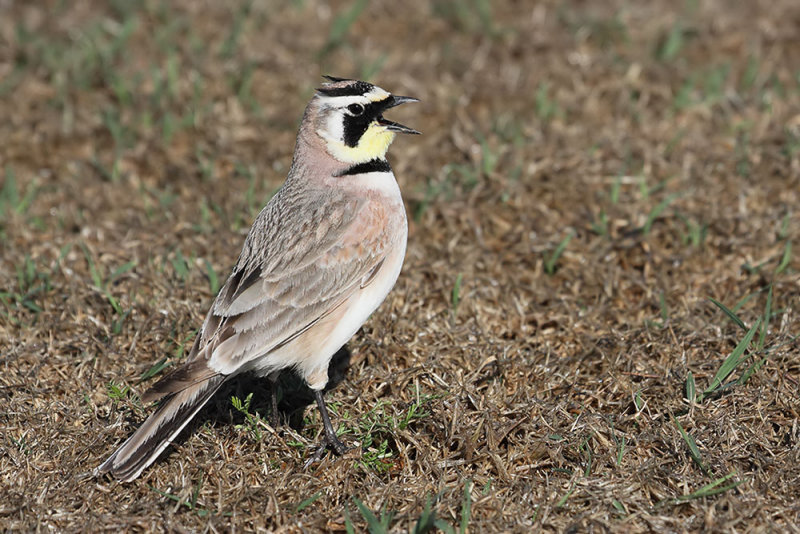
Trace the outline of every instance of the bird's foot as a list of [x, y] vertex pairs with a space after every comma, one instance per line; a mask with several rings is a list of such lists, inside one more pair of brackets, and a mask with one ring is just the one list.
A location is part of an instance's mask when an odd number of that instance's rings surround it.
[[337, 456], [341, 456], [354, 448], [346, 445], [334, 434], [325, 433], [321, 443], [315, 452], [304, 464], [304, 468], [308, 468], [315, 463], [321, 461], [329, 447]]

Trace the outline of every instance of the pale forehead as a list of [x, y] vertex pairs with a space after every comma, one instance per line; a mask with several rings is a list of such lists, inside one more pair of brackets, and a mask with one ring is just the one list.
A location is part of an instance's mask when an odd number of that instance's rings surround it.
[[379, 87], [374, 86], [372, 90], [364, 95], [367, 98], [372, 102], [382, 101], [391, 96], [390, 93]]

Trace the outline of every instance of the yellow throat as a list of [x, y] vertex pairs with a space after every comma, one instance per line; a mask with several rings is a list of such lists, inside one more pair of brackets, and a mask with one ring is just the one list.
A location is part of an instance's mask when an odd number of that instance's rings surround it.
[[361, 137], [358, 143], [355, 147], [348, 146], [342, 141], [328, 139], [327, 144], [331, 155], [341, 162], [352, 164], [364, 163], [374, 159], [383, 159], [391, 143], [394, 139], [395, 133], [373, 121]]

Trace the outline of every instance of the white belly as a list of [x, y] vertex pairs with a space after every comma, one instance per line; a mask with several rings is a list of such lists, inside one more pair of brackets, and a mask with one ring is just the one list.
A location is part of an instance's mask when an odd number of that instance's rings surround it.
[[335, 310], [292, 341], [276, 349], [254, 362], [258, 373], [264, 375], [288, 367], [295, 367], [312, 389], [323, 389], [327, 383], [327, 370], [332, 357], [358, 330], [384, 300], [394, 285], [399, 275], [405, 254], [407, 235], [407, 229], [404, 224], [402, 236], [398, 236], [397, 246], [387, 257], [375, 278], [364, 288], [356, 292], [346, 301]]

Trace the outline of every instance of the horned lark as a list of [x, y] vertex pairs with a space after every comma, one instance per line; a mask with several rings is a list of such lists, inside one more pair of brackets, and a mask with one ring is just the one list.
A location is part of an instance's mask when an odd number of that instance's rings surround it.
[[399, 275], [406, 250], [407, 222], [400, 190], [385, 155], [396, 133], [419, 134], [413, 129], [385, 119], [382, 114], [389, 108], [418, 99], [395, 95], [364, 81], [326, 77], [328, 81], [318, 89], [306, 109], [299, 128], [292, 164], [285, 183], [256, 218], [235, 267], [211, 307], [184, 364], [156, 383], [142, 397], [143, 402], [162, 400], [156, 410], [126, 442], [95, 470], [95, 474], [109, 473], [124, 482], [135, 479], [149, 466], [227, 380], [245, 371], [268, 377], [285, 368], [294, 368], [314, 392], [324, 426], [324, 443], [340, 455], [346, 448], [336, 437], [321, 393], [327, 382], [327, 369], [333, 354], [348, 341], [386, 297]]

